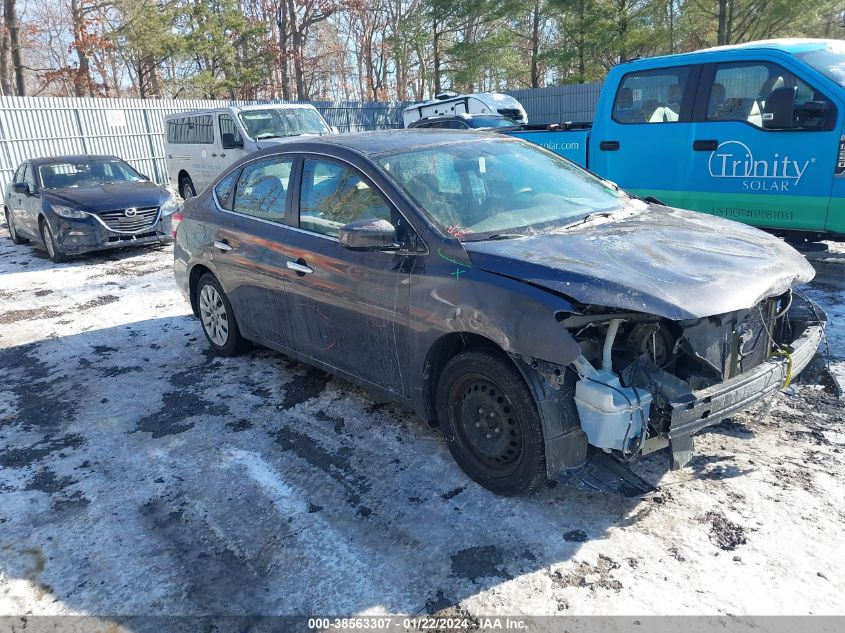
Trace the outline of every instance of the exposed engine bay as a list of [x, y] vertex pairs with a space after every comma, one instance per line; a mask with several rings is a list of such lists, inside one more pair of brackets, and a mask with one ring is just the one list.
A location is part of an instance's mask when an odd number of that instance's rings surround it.
[[818, 338], [803, 345], [798, 359], [792, 345], [814, 325], [820, 337], [825, 317], [813, 303], [791, 289], [782, 295], [765, 299], [751, 308], [703, 318], [676, 321], [641, 313], [613, 311], [587, 305], [579, 315], [569, 315], [560, 322], [570, 331], [581, 349], [581, 357], [572, 364], [579, 376], [575, 399], [582, 427], [592, 445], [627, 461], [672, 444], [673, 468], [682, 467], [692, 456], [692, 432], [719, 421], [770, 392], [783, 387], [809, 362], [818, 344]]

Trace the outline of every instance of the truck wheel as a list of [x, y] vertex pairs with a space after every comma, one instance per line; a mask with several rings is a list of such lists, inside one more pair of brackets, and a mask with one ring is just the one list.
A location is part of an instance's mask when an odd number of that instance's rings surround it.
[[184, 201], [196, 196], [195, 188], [190, 177], [186, 175], [180, 179], [179, 184], [180, 193]]
[[500, 495], [515, 495], [533, 491], [546, 480], [545, 446], [541, 422], [534, 399], [521, 376], [513, 365], [498, 355], [482, 349], [473, 349], [457, 355], [447, 363], [439, 378], [436, 395], [437, 414], [455, 462], [477, 483]]
[[10, 235], [10, 237], [14, 244], [24, 244], [28, 242], [28, 240], [20, 236], [17, 231], [10, 213], [7, 208], [5, 210], [5, 216]]
[[48, 222], [42, 219], [40, 225], [41, 237], [48, 255], [51, 260], [55, 263], [67, 262], [68, 258], [60, 249], [55, 240]]
[[239, 354], [248, 347], [248, 342], [241, 336], [232, 307], [225, 293], [216, 278], [211, 273], [205, 273], [200, 279], [197, 286], [197, 305], [203, 331], [210, 346], [216, 354], [223, 356], [234, 356]]

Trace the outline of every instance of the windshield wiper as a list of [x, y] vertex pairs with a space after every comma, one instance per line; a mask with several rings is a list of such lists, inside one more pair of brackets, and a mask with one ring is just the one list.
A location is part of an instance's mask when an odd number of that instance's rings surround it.
[[585, 224], [595, 219], [603, 217], [612, 217], [617, 211], [599, 211], [590, 213], [578, 220], [562, 226], [557, 230], [564, 230]]
[[482, 239], [487, 240], [500, 240], [513, 239], [517, 238], [524, 237], [522, 234], [512, 233], [502, 233], [498, 234], [495, 234]]

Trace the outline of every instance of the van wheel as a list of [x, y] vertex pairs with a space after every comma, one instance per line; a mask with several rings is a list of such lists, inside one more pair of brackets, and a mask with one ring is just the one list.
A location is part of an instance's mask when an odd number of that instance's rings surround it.
[[179, 183], [180, 193], [184, 201], [185, 200], [195, 197], [196, 193], [195, 188], [190, 177], [186, 175], [181, 178]]
[[10, 213], [8, 209], [5, 209], [5, 216], [10, 235], [10, 237], [14, 244], [24, 244], [28, 242], [28, 240], [20, 236], [17, 231]]
[[40, 223], [40, 230], [43, 243], [50, 259], [55, 263], [67, 262], [68, 258], [59, 248], [53, 236], [52, 231], [47, 221], [42, 219]]
[[216, 354], [223, 356], [234, 356], [245, 350], [248, 346], [248, 342], [241, 336], [232, 307], [225, 293], [216, 278], [211, 273], [205, 273], [200, 279], [196, 289], [198, 310], [204, 333], [209, 344]]
[[473, 349], [456, 356], [447, 363], [439, 378], [436, 396], [437, 414], [453, 458], [473, 480], [497, 494], [514, 495], [533, 491], [546, 481], [545, 451], [542, 424], [533, 397], [521, 376], [513, 365], [499, 355], [485, 350]]

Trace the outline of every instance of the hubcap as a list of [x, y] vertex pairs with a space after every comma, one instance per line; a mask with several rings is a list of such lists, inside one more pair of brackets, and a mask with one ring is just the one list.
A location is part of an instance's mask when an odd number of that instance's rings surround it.
[[199, 303], [201, 320], [205, 331], [213, 343], [221, 347], [225, 345], [228, 339], [229, 331], [229, 326], [228, 317], [225, 304], [219, 292], [212, 285], [208, 284], [201, 289]]
[[54, 247], [49, 227], [45, 222], [42, 226], [42, 235], [44, 243], [49, 255], [52, 257], [55, 255]]
[[459, 430], [467, 446], [479, 461], [492, 470], [499, 472], [513, 470], [521, 458], [523, 446], [523, 434], [518, 418], [507, 398], [495, 384], [479, 375], [463, 380], [455, 389], [456, 396], [453, 400], [453, 414], [457, 416]]

